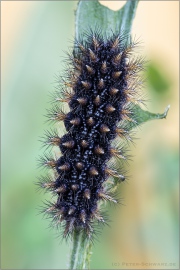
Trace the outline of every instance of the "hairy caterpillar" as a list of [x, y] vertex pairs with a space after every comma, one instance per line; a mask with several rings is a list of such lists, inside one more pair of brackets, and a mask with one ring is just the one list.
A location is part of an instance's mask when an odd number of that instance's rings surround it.
[[139, 101], [137, 89], [141, 83], [139, 73], [143, 68], [141, 59], [132, 57], [133, 50], [137, 44], [132, 42], [125, 46], [124, 40], [126, 38], [123, 34], [118, 35], [112, 34], [111, 36], [104, 39], [98, 31], [90, 31], [81, 42], [75, 42], [75, 48], [72, 54], [69, 55], [69, 63], [67, 71], [67, 79], [63, 78], [63, 83], [59, 92], [59, 97], [56, 98], [57, 102], [67, 102], [69, 106], [70, 110], [67, 114], [57, 105], [50, 114], [49, 117], [58, 122], [63, 120], [66, 130], [66, 134], [60, 138], [56, 132], [46, 134], [48, 145], [58, 146], [62, 154], [57, 160], [47, 157], [43, 157], [42, 164], [54, 170], [54, 178], [48, 177], [44, 177], [40, 179], [39, 186], [51, 192], [56, 196], [56, 201], [48, 203], [44, 212], [51, 216], [56, 225], [62, 224], [64, 227], [64, 237], [68, 236], [75, 230], [85, 230], [88, 237], [92, 236], [95, 230], [93, 225], [97, 222], [100, 224], [106, 223], [106, 219], [100, 208], [100, 202], [107, 201], [117, 203], [112, 190], [112, 185], [108, 184], [109, 179], [119, 182], [124, 181], [125, 177], [122, 168], [118, 166], [115, 168], [114, 164], [109, 162], [111, 158], [118, 159], [125, 159], [124, 151], [122, 142], [131, 140], [130, 132], [128, 126], [128, 121], [136, 123], [133, 113], [133, 104]]

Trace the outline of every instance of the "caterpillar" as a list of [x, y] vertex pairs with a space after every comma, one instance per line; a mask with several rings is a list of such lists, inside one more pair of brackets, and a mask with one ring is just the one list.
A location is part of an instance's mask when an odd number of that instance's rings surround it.
[[[46, 133], [46, 144], [58, 147], [61, 152], [61, 156], [55, 159], [46, 155], [42, 160], [42, 164], [53, 170], [53, 176], [42, 177], [39, 182], [40, 187], [52, 193], [55, 201], [47, 203], [43, 212], [49, 215], [58, 227], [60, 224], [63, 228], [63, 236], [66, 237], [72, 234], [76, 230], [86, 231], [87, 237], [91, 237], [95, 231], [95, 224], [107, 224], [106, 216], [101, 209], [103, 202], [108, 201], [116, 204], [118, 201], [114, 195], [113, 182], [120, 183], [126, 179], [121, 166], [114, 166], [117, 160], [125, 160], [126, 156], [124, 152], [124, 143], [132, 140], [128, 124], [130, 122], [136, 123], [135, 117], [133, 111], [134, 104], [143, 101], [139, 97], [137, 89], [140, 88], [141, 80], [139, 73], [143, 68], [143, 61], [139, 58], [133, 56], [133, 51], [137, 44], [134, 42], [125, 43], [124, 40], [128, 38], [123, 34], [113, 34], [109, 37], [104, 38], [99, 31], [90, 31], [90, 33], [86, 33], [81, 41], [75, 41], [75, 46], [73, 52], [68, 55], [68, 67], [66, 71], [66, 78], [63, 77], [56, 101], [58, 105], [54, 107], [48, 117], [55, 122], [63, 121], [67, 133], [60, 137], [56, 131]], [[69, 112], [66, 114], [58, 103], [67, 102], [69, 107]]]

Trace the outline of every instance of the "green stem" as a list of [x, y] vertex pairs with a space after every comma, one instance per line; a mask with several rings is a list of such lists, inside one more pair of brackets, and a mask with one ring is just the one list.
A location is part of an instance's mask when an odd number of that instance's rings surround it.
[[76, 230], [73, 235], [72, 238], [72, 245], [70, 257], [69, 269], [90, 269], [90, 265], [91, 247], [92, 245], [90, 239], [87, 238], [87, 236], [86, 232]]
[[[118, 33], [122, 30], [126, 32], [126, 34], [130, 34], [131, 30], [132, 23], [134, 18], [136, 9], [138, 4], [138, 0], [127, 1], [123, 8], [117, 11], [113, 11], [107, 8], [102, 5], [97, 1], [88, 1], [80, 0], [76, 11], [75, 30], [75, 34], [76, 40], [82, 41], [84, 35], [84, 31], [90, 27], [93, 30], [95, 30], [97, 26], [101, 26], [101, 30], [102, 34], [106, 36], [111, 35], [113, 28], [115, 33]], [[72, 239], [72, 244], [70, 258], [69, 269], [90, 269], [91, 244], [91, 240], [87, 238], [86, 232], [76, 230], [73, 234]]]

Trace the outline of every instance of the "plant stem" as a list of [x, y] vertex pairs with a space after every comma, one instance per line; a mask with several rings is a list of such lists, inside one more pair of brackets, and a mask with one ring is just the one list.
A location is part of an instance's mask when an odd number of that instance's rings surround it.
[[92, 245], [90, 239], [87, 238], [87, 236], [86, 232], [82, 231], [76, 230], [73, 235], [72, 238], [72, 245], [71, 252], [70, 256], [69, 269], [90, 269], [90, 257], [92, 253], [91, 252], [91, 247]]

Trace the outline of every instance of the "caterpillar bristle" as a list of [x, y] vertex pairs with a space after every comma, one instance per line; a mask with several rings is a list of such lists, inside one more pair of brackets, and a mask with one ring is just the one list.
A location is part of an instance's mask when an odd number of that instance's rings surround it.
[[44, 155], [44, 157], [40, 157], [38, 161], [38, 167], [47, 168], [55, 169], [53, 168], [55, 168], [57, 164], [57, 160], [56, 160], [52, 157], [50, 156], [52, 155]]
[[97, 57], [95, 53], [89, 48], [89, 55], [90, 59], [92, 62], [96, 62], [97, 61]]
[[55, 182], [53, 178], [48, 175], [46, 176], [42, 176], [38, 177], [38, 182], [36, 182], [37, 187], [37, 191], [41, 191], [43, 190], [45, 192], [53, 191], [55, 186]]
[[88, 127], [89, 126], [93, 126], [95, 122], [96, 121], [92, 118], [94, 117], [89, 117], [87, 120]]
[[77, 101], [78, 101], [80, 105], [85, 106], [87, 103], [87, 98], [83, 97], [79, 97], [78, 99], [77, 97]]
[[105, 81], [101, 78], [98, 83], [97, 85], [98, 89], [103, 89], [105, 85], [104, 82]]
[[109, 127], [105, 124], [101, 124], [100, 127], [100, 132], [102, 133], [106, 133], [110, 132], [110, 131]]
[[95, 70], [91, 67], [88, 65], [86, 65], [86, 68], [89, 74], [91, 75], [95, 73]]
[[[116, 66], [119, 64], [122, 56], [122, 53], [119, 53], [115, 55], [112, 61], [112, 63]], [[126, 59], [128, 59], [127, 57]]]
[[[69, 171], [70, 169], [70, 164], [69, 163], [65, 163], [59, 166], [58, 167], [59, 170], [62, 171]], [[57, 165], [57, 164], [56, 163], [56, 165]]]
[[66, 113], [58, 106], [54, 106], [52, 109], [48, 110], [48, 114], [46, 116], [48, 119], [48, 121], [57, 121], [55, 122], [64, 121], [66, 118]]
[[73, 97], [74, 93], [68, 89], [66, 89], [62, 88], [61, 91], [57, 91], [50, 95], [50, 99], [52, 104], [57, 103], [57, 102], [60, 103], [69, 103], [70, 101]]
[[44, 135], [40, 141], [42, 142], [44, 147], [48, 148], [49, 146], [53, 147], [54, 146], [59, 146], [61, 141], [61, 138], [59, 136], [57, 131], [55, 130], [47, 131], [49, 130], [47, 130]]
[[60, 193], [64, 193], [67, 189], [66, 185], [62, 185], [56, 189], [55, 192], [59, 194]]
[[[107, 168], [106, 167], [105, 172], [108, 176], [119, 177], [119, 173], [118, 175], [117, 171]], [[121, 175], [120, 176], [121, 178]]]
[[[101, 34], [101, 30], [97, 28], [96, 32], [91, 30], [86, 32], [81, 41], [75, 41], [75, 46], [72, 53], [68, 53], [67, 64], [67, 69], [64, 76], [58, 76], [56, 92], [53, 96], [53, 100], [56, 104], [53, 109], [48, 111], [48, 116], [49, 120], [57, 122], [63, 121], [66, 130], [64, 135], [59, 137], [58, 132], [51, 131], [46, 132], [43, 143], [47, 146], [58, 146], [61, 152], [61, 156], [55, 159], [50, 156], [46, 155], [40, 160], [40, 165], [50, 169], [54, 173], [54, 177], [39, 178], [38, 187], [46, 191], [50, 191], [53, 196], [57, 198], [56, 202], [46, 203], [46, 209], [42, 212], [51, 218], [53, 226], [63, 228], [62, 236], [66, 239], [73, 234], [74, 231], [85, 231], [89, 239], [93, 241], [100, 232], [100, 225], [108, 224], [108, 219], [106, 213], [102, 209], [103, 202], [109, 202], [115, 204], [120, 203], [114, 191], [118, 183], [124, 182], [127, 177], [126, 173], [120, 163], [129, 160], [128, 152], [124, 147], [124, 143], [134, 142], [133, 134], [130, 130], [130, 125], [136, 126], [139, 120], [135, 114], [136, 104], [144, 104], [144, 96], [136, 90], [142, 88], [143, 82], [139, 75], [143, 68], [143, 59], [134, 56], [134, 50], [137, 44], [132, 42], [125, 46], [125, 42], [129, 36], [122, 34], [113, 34], [109, 37], [104, 38]], [[70, 111], [66, 114], [58, 104], [62, 102], [67, 103], [69, 107]]]
[[119, 91], [120, 90], [114, 87], [111, 87], [109, 90], [109, 94], [113, 96], [117, 94]]
[[110, 150], [110, 154], [115, 157], [119, 159], [121, 159], [125, 160], [126, 158], [122, 153], [122, 151], [117, 149], [111, 148]]
[[84, 140], [83, 139], [80, 143], [83, 148], [87, 148], [89, 144], [88, 141]]
[[119, 45], [120, 41], [120, 37], [118, 35], [115, 39], [115, 40], [112, 41], [111, 46], [112, 49], [117, 49]]
[[119, 127], [116, 127], [115, 130], [116, 134], [120, 137], [122, 138], [126, 138], [129, 139], [130, 138], [129, 135], [128, 131], [123, 128]]
[[83, 162], [77, 162], [76, 164], [76, 168], [80, 170], [82, 170], [84, 166]]
[[84, 192], [84, 198], [88, 199], [89, 200], [91, 196], [91, 192], [90, 189], [85, 189]]
[[95, 169], [97, 168], [93, 166], [91, 167], [90, 167], [89, 171], [89, 175], [92, 176], [97, 176], [99, 174], [97, 169]]
[[78, 43], [78, 46], [83, 53], [86, 53], [86, 50], [84, 46], [80, 43]]
[[105, 152], [103, 148], [99, 146], [96, 146], [94, 149], [94, 153], [100, 155], [106, 154], [105, 153]]
[[51, 202], [49, 201], [45, 201], [43, 204], [43, 205], [39, 211], [42, 215], [43, 213], [44, 218], [54, 218], [56, 211], [57, 213], [56, 207], [57, 209], [56, 203]]
[[107, 104], [105, 108], [105, 109], [107, 113], [111, 113], [115, 111], [117, 109], [110, 104]]
[[75, 143], [73, 140], [69, 140], [71, 141], [67, 141], [61, 144], [63, 145], [63, 146], [70, 149], [74, 147]]
[[87, 81], [81, 81], [82, 84], [86, 90], [89, 90], [91, 87], [91, 83]]
[[81, 120], [79, 117], [77, 117], [69, 121], [72, 125], [77, 126], [80, 124]]
[[102, 199], [102, 200], [109, 201], [115, 203], [117, 203], [117, 200], [113, 199], [110, 195], [106, 194], [103, 190], [99, 190], [98, 193], [98, 197]]
[[96, 106], [99, 106], [101, 102], [100, 95], [97, 95], [94, 100], [95, 101], [93, 101]]
[[98, 40], [94, 35], [92, 39], [93, 41], [94, 49], [97, 50], [100, 46], [100, 44]]
[[122, 73], [122, 71], [116, 71], [112, 73], [112, 78], [118, 80], [116, 79], [120, 79], [119, 78]]
[[103, 61], [101, 67], [101, 72], [105, 74], [107, 71], [107, 62], [105, 61]]

